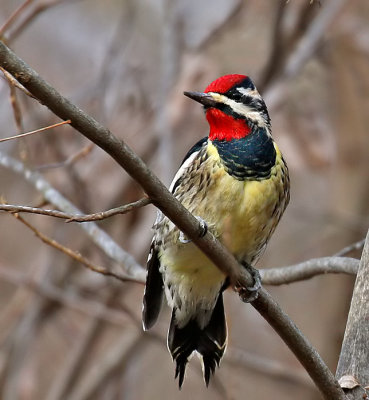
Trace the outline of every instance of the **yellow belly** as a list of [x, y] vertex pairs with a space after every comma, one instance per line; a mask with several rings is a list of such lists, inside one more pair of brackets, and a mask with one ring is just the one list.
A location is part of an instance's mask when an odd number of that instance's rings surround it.
[[[210, 183], [206, 187], [206, 193], [202, 193], [195, 183], [180, 200], [195, 216], [199, 216], [206, 221], [208, 227], [215, 236], [220, 239], [238, 260], [252, 263], [259, 255], [276, 226], [285, 207], [284, 200], [286, 187], [282, 175], [286, 173], [285, 166], [278, 148], [276, 146], [277, 155], [276, 162], [269, 179], [257, 181], [246, 180], [240, 181], [229, 175], [218, 161], [216, 152], [205, 162], [196, 176], [203, 174], [209, 176]], [[183, 244], [178, 241], [178, 232], [167, 244], [161, 254], [161, 264], [166, 273], [166, 279], [177, 288], [177, 294], [182, 300], [189, 296], [191, 290], [191, 300], [198, 306], [206, 308], [207, 304], [202, 301], [208, 301], [211, 307], [225, 278], [216, 266], [192, 243]]]

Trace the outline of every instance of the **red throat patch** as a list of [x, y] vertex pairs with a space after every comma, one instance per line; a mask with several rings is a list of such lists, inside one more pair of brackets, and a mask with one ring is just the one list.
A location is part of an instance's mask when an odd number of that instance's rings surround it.
[[209, 139], [212, 140], [225, 140], [229, 141], [233, 139], [240, 139], [248, 135], [251, 130], [244, 119], [236, 119], [231, 116], [226, 114], [220, 110], [214, 108], [210, 108], [206, 113], [206, 117], [210, 126]]
[[222, 93], [226, 93], [230, 88], [247, 78], [247, 76], [245, 75], [236, 74], [232, 74], [230, 75], [226, 75], [221, 77], [217, 79], [211, 83], [209, 85], [205, 90], [205, 93], [212, 92]]

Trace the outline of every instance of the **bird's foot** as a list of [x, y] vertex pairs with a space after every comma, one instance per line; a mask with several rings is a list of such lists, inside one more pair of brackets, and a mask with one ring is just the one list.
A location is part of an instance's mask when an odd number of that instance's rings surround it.
[[250, 273], [252, 277], [254, 282], [253, 286], [249, 287], [235, 286], [235, 290], [239, 295], [242, 301], [248, 303], [252, 302], [257, 299], [261, 285], [261, 279], [259, 271], [247, 263], [242, 263], [242, 264], [246, 270]]
[[[208, 226], [205, 220], [198, 216], [195, 216], [195, 218], [199, 221], [200, 225], [199, 238], [204, 237], [208, 230]], [[186, 244], [192, 242], [192, 240], [188, 239], [183, 232], [180, 232], [179, 236], [179, 240], [182, 244]]]

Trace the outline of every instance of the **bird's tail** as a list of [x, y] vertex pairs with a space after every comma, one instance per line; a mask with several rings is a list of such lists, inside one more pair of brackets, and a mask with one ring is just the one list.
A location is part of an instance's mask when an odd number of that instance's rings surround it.
[[179, 378], [179, 387], [181, 388], [184, 379], [186, 366], [189, 357], [195, 350], [202, 356], [204, 380], [208, 387], [211, 374], [213, 374], [217, 364], [218, 366], [226, 348], [227, 334], [227, 330], [225, 318], [222, 293], [219, 293], [217, 301], [212, 313], [209, 323], [201, 330], [196, 319], [192, 319], [183, 327], [179, 328], [176, 322], [175, 315], [175, 309], [173, 309], [172, 317], [168, 335], [168, 346], [174, 361], [176, 361], [176, 367], [175, 378]]

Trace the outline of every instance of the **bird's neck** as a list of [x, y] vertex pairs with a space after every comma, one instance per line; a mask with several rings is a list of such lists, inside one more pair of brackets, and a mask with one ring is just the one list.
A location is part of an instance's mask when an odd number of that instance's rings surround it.
[[250, 134], [251, 130], [247, 123], [246, 119], [237, 119], [229, 115], [218, 109], [212, 108], [206, 111], [206, 117], [210, 126], [209, 139], [212, 140], [224, 140], [229, 141], [235, 139], [241, 139]]
[[219, 156], [221, 163], [228, 174], [239, 180], [259, 180], [268, 179], [271, 175], [272, 169], [275, 164], [276, 154], [274, 143], [266, 128], [254, 127], [250, 134], [238, 139], [233, 138], [230, 140], [214, 139], [209, 141], [210, 145], [214, 146]]

